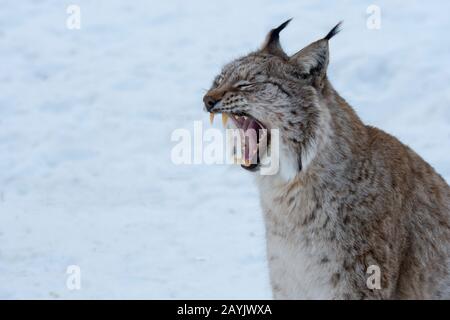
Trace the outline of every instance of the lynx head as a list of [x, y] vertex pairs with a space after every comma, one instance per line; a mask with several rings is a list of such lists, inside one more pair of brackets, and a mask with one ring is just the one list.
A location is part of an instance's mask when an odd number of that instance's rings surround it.
[[229, 116], [234, 125], [245, 133], [250, 129], [257, 134], [245, 134], [242, 143], [244, 147], [244, 168], [254, 170], [258, 169], [260, 162], [258, 149], [262, 140], [270, 141], [270, 134], [265, 134], [272, 129], [278, 129], [280, 138], [280, 171], [290, 171], [285, 176], [295, 175], [302, 167], [302, 157], [308, 154], [308, 150], [315, 142], [320, 113], [319, 106], [322, 91], [326, 82], [326, 71], [329, 59], [328, 40], [339, 32], [340, 23], [333, 28], [324, 38], [314, 42], [291, 56], [287, 55], [281, 47], [279, 40], [279, 34], [289, 24], [289, 20], [270, 31], [260, 49], [225, 65], [222, 71], [215, 79], [212, 86], [203, 98], [206, 110], [212, 114], [222, 113], [226, 120]]

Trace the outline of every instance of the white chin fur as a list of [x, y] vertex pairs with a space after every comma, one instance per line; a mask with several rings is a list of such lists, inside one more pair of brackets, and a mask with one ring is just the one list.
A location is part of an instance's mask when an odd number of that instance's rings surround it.
[[[295, 178], [298, 173], [300, 169], [300, 164], [297, 155], [289, 149], [284, 147], [280, 152], [280, 164], [279, 175], [286, 183]], [[315, 143], [311, 143], [307, 151], [301, 154], [301, 170], [306, 170], [310, 163], [311, 163], [317, 152], [317, 146]]]

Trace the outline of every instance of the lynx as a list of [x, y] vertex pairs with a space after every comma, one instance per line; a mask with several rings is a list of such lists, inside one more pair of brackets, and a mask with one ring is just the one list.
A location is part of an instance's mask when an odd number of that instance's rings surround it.
[[[332, 87], [326, 73], [329, 60], [329, 40], [339, 32], [340, 23], [324, 37], [290, 56], [285, 53], [280, 44], [279, 35], [289, 20], [269, 32], [261, 48], [226, 65], [203, 99], [207, 111], [214, 114], [221, 113], [232, 120], [232, 125], [240, 129], [278, 129], [280, 133], [280, 168], [276, 175], [257, 175], [261, 162], [260, 156], [248, 154], [242, 167], [253, 172], [259, 189], [266, 231], [268, 264], [273, 297], [278, 299], [450, 299], [450, 188], [443, 178], [415, 152], [394, 137], [374, 127], [365, 125], [347, 103]], [[372, 265], [379, 268], [379, 287], [368, 286], [369, 270]], [[258, 149], [259, 134], [256, 139]]]

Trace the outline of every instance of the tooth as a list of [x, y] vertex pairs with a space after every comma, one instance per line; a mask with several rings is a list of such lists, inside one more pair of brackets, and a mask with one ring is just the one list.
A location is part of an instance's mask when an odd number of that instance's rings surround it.
[[222, 113], [222, 123], [224, 127], [226, 126], [228, 119], [228, 114], [224, 113]]
[[210, 113], [210, 124], [212, 125], [214, 121], [214, 113]]

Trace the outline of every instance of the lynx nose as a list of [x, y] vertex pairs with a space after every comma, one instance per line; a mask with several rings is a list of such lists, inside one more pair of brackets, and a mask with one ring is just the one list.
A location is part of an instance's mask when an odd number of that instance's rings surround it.
[[218, 101], [218, 100], [213, 97], [209, 95], [205, 95], [203, 99], [204, 105], [205, 103], [206, 110], [209, 112], [214, 106]]

